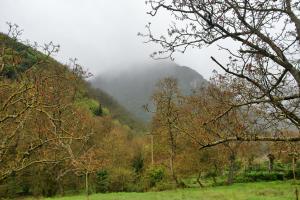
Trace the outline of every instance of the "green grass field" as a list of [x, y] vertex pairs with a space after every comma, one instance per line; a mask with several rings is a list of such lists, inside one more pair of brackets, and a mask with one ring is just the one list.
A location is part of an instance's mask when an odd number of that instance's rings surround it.
[[[231, 186], [225, 186], [202, 188], [181, 189], [169, 191], [157, 192], [135, 193], [120, 193], [98, 194], [94, 194], [90, 196], [90, 200], [220, 200], [286, 200], [295, 200], [295, 185], [300, 189], [300, 183], [296, 184], [292, 184], [292, 182], [260, 182], [258, 183], [253, 183], [235, 184]], [[83, 195], [77, 196], [62, 197], [52, 198], [48, 198], [45, 200], [83, 200], [87, 198]], [[31, 200], [30, 198], [25, 200]]]

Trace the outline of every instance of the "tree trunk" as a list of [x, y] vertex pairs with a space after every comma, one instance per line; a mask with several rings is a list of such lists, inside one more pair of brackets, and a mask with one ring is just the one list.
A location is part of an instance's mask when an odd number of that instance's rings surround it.
[[218, 172], [218, 168], [216, 163], [214, 161], [214, 173], [212, 177], [214, 183], [216, 186], [217, 182], [216, 177]]
[[217, 183], [216, 176], [212, 176], [213, 181], [216, 186]]
[[247, 169], [251, 171], [252, 169], [253, 171], [253, 165], [254, 157], [252, 154], [250, 158], [248, 158], [248, 164]]
[[59, 189], [61, 197], [62, 196], [66, 195], [64, 193], [64, 189], [62, 181], [58, 181]]
[[170, 169], [173, 179], [176, 184], [176, 186], [179, 186], [179, 184], [174, 168], [174, 156], [173, 152], [171, 152], [170, 161]]
[[275, 157], [273, 154], [268, 154], [269, 162], [269, 172], [273, 171], [273, 169]]
[[175, 172], [174, 165], [175, 158], [176, 154], [176, 145], [175, 136], [172, 130], [171, 124], [172, 123], [168, 121], [169, 125], [169, 131], [168, 129], [169, 133], [170, 147], [170, 169], [174, 182], [175, 182], [177, 187], [179, 187], [180, 186]]
[[204, 186], [201, 182], [200, 180], [201, 176], [201, 172], [198, 173], [197, 182], [202, 189]]
[[235, 165], [235, 161], [236, 157], [234, 153], [231, 153], [229, 157], [230, 164], [229, 169], [227, 181], [227, 184], [230, 185], [234, 182], [234, 177]]
[[293, 174], [293, 178], [295, 182], [296, 180], [296, 174], [295, 170], [296, 166], [296, 160], [295, 156], [293, 156], [292, 165], [293, 166], [292, 168]]
[[154, 166], [154, 138], [152, 133], [151, 136], [151, 165]]
[[[292, 164], [293, 178], [293, 179], [296, 184], [296, 174], [295, 170], [296, 166], [296, 158], [294, 154], [292, 160]], [[295, 199], [298, 200], [299, 200], [299, 194], [297, 186], [295, 188]]]
[[86, 195], [86, 199], [89, 200], [89, 188], [88, 179], [88, 175], [89, 175], [87, 171], [85, 174], [85, 181]]

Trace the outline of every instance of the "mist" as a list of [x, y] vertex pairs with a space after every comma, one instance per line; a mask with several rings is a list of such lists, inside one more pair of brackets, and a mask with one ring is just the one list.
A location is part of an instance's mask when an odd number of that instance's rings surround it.
[[[96, 0], [1, 0], [0, 7], [0, 31], [6, 33], [8, 28], [6, 22], [17, 23], [24, 31], [20, 39], [25, 40], [35, 41], [41, 44], [51, 41], [61, 46], [59, 54], [52, 56], [63, 63], [67, 63], [70, 58], [77, 58], [81, 64], [87, 68], [92, 74], [97, 75], [108, 71], [111, 73], [121, 70], [130, 70], [132, 66], [147, 64], [155, 62], [149, 55], [160, 47], [153, 44], [144, 44], [145, 39], [137, 36], [137, 32], [145, 32], [145, 25], [151, 20], [155, 33], [159, 34], [165, 32], [170, 21], [170, 17], [168, 13], [161, 13], [155, 19], [146, 14], [149, 9], [142, 0], [116, 0], [112, 1]], [[216, 67], [214, 63], [210, 60], [210, 56], [216, 56], [223, 60], [223, 53], [215, 46], [200, 49], [189, 50], [184, 54], [175, 54], [175, 62], [181, 65], [187, 66], [196, 70], [207, 79], [211, 76], [212, 72]]]

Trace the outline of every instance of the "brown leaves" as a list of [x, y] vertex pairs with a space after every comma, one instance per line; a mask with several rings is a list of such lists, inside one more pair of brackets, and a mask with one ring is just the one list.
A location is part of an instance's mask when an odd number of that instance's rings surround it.
[[93, 173], [105, 167], [107, 163], [107, 160], [106, 151], [96, 147], [91, 147], [91, 148], [85, 151], [82, 155], [75, 159], [71, 161], [73, 169], [76, 174], [81, 175], [87, 173]]

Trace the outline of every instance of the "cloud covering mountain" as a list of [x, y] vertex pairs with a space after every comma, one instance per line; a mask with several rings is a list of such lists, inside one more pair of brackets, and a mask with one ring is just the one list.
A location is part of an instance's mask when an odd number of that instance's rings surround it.
[[177, 79], [181, 90], [184, 94], [189, 94], [194, 89], [201, 86], [207, 82], [199, 73], [192, 69], [187, 67], [177, 65], [177, 64], [169, 62], [160, 62], [155, 64], [139, 65], [137, 64], [131, 67], [132, 70], [126, 70], [113, 73], [103, 73], [92, 80], [92, 85], [97, 88], [100, 88], [104, 90], [112, 96], [122, 105], [128, 110], [136, 116], [144, 121], [149, 121], [151, 117], [151, 114], [145, 112], [142, 106], [151, 102], [151, 96], [155, 87], [156, 83], [161, 79], [167, 77], [173, 77]]

